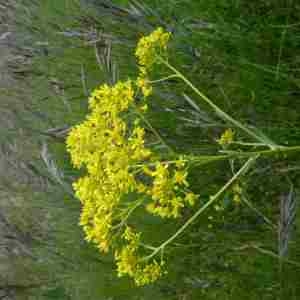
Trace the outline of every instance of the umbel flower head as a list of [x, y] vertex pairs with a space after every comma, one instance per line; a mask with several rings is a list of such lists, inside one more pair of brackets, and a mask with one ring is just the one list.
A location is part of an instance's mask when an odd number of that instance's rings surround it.
[[134, 190], [136, 186], [136, 181], [133, 174], [130, 170], [130, 165], [144, 160], [151, 154], [150, 150], [145, 148], [144, 143], [144, 129], [136, 125], [130, 130], [127, 129], [127, 125], [120, 115], [127, 111], [134, 100], [134, 91], [131, 81], [125, 82], [118, 82], [115, 86], [111, 87], [104, 85], [94, 91], [89, 100], [89, 105], [91, 112], [83, 123], [74, 127], [69, 134], [67, 141], [67, 148], [70, 153], [74, 166], [79, 168], [85, 166], [88, 174], [73, 184], [77, 196], [80, 200], [82, 204], [82, 210], [80, 224], [84, 228], [87, 240], [95, 242], [101, 251], [107, 251], [110, 243], [109, 239], [115, 211], [119, 205], [122, 195], [126, 194]]
[[[73, 127], [67, 138], [67, 149], [74, 167], [85, 170], [85, 175], [73, 183], [75, 194], [82, 204], [80, 223], [85, 233], [86, 240], [95, 244], [101, 252], [107, 252], [112, 248], [115, 252], [115, 256], [119, 276], [127, 275], [133, 278], [138, 285], [148, 284], [156, 280], [163, 274], [162, 265], [153, 260], [149, 262], [142, 259], [139, 252], [141, 234], [132, 232], [126, 225], [135, 208], [139, 206], [144, 206], [146, 212], [164, 218], [179, 218], [182, 209], [186, 206], [195, 204], [196, 196], [188, 190], [187, 174], [187, 168], [182, 158], [174, 159], [172, 164], [159, 161], [159, 157], [145, 143], [145, 130], [142, 124], [146, 107], [145, 102], [136, 103], [135, 96], [139, 87], [146, 98], [148, 89], [152, 87], [138, 79], [136, 81], [128, 80], [124, 82], [120, 81], [112, 86], [105, 84], [95, 89], [89, 99], [89, 112], [82, 123]], [[141, 41], [136, 55], [141, 55], [140, 62], [144, 66], [150, 63], [150, 54], [155, 50], [165, 47], [170, 35], [159, 29]], [[120, 246], [120, 237], [123, 231], [123, 238], [127, 244]]]
[[117, 264], [117, 270], [119, 276], [128, 275], [132, 277], [137, 285], [140, 286], [151, 283], [155, 281], [159, 278], [165, 273], [162, 269], [164, 262], [159, 263], [155, 260], [149, 263], [144, 261], [140, 258], [138, 254], [141, 233], [135, 233], [130, 227], [126, 227], [123, 237], [128, 243], [119, 251], [115, 251], [115, 257]]
[[167, 45], [171, 35], [169, 32], [165, 32], [161, 27], [159, 27], [149, 35], [141, 38], [138, 43], [135, 53], [138, 61], [139, 69], [139, 75], [137, 81], [137, 85], [141, 90], [144, 97], [148, 97], [152, 92], [152, 88], [150, 84], [149, 85], [148, 73], [151, 69], [154, 64], [158, 61], [158, 57], [165, 54], [167, 49]]
[[167, 45], [171, 35], [169, 32], [165, 32], [161, 27], [159, 27], [149, 35], [141, 38], [138, 43], [135, 54], [138, 60], [138, 65], [139, 63], [141, 73], [145, 73], [147, 69], [150, 69], [152, 65], [156, 62], [157, 56], [163, 54], [167, 49]]

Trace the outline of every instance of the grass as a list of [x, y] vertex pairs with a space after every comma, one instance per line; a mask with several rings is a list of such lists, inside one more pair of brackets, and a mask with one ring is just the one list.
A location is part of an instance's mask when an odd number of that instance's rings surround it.
[[[84, 118], [87, 108], [86, 92], [111, 79], [111, 71], [99, 66], [96, 59], [105, 53], [105, 41], [112, 41], [111, 59], [118, 67], [118, 76], [123, 79], [136, 74], [133, 50], [137, 39], [160, 24], [173, 32], [174, 39], [170, 48], [170, 58], [189, 79], [228, 113], [262, 131], [279, 144], [298, 145], [300, 141], [299, 86], [300, 58], [298, 54], [300, 45], [299, 24], [300, 8], [296, 1], [263, 1], [259, 3], [246, 1], [143, 1], [142, 7], [137, 1], [114, 1], [115, 5], [131, 8], [130, 12], [116, 8], [105, 8], [101, 1], [47, 0], [24, 2], [29, 8], [19, 16], [23, 31], [31, 37], [23, 42], [34, 54], [33, 64], [26, 71], [25, 83], [33, 93], [28, 112], [20, 114], [22, 125], [40, 147], [46, 141], [53, 160], [62, 174], [67, 187], [77, 174], [70, 165], [63, 140], [45, 136], [47, 129], [74, 125]], [[92, 246], [85, 243], [81, 229], [77, 226], [80, 206], [56, 180], [36, 153], [36, 158], [31, 167], [50, 184], [47, 190], [33, 195], [29, 205], [45, 217], [45, 225], [35, 231], [34, 251], [39, 260], [33, 267], [44, 283], [28, 292], [29, 299], [149, 299], [237, 299], [296, 299], [300, 296], [299, 269], [286, 263], [280, 272], [278, 260], [257, 249], [277, 250], [277, 232], [268, 229], [261, 218], [245, 205], [233, 206], [230, 192], [222, 200], [227, 209], [223, 212], [211, 211], [197, 221], [186, 235], [178, 238], [169, 251], [169, 274], [154, 286], [136, 289], [128, 280], [117, 278], [111, 258], [101, 256]], [[151, 112], [148, 117], [168, 143], [179, 152], [208, 154], [218, 150], [216, 140], [227, 125], [219, 120], [205, 104], [181, 85], [171, 81], [160, 85], [151, 102]], [[288, 159], [261, 159], [255, 170], [242, 181], [248, 200], [274, 223], [278, 221], [280, 197], [286, 197], [291, 181], [298, 192], [300, 171], [283, 171], [297, 165], [299, 159], [296, 155]], [[231, 175], [227, 161], [194, 171], [191, 175], [194, 189], [205, 197], [215, 192]], [[152, 234], [162, 228], [170, 233], [176, 224], [164, 224], [151, 218], [145, 220], [145, 232], [153, 239], [162, 240], [165, 234]], [[292, 234], [288, 258], [299, 262], [299, 229]], [[197, 113], [185, 99], [182, 91], [201, 107]], [[111, 37], [95, 44], [96, 34], [102, 32]], [[299, 216], [294, 223], [299, 226]], [[208, 215], [215, 217], [209, 221]]]

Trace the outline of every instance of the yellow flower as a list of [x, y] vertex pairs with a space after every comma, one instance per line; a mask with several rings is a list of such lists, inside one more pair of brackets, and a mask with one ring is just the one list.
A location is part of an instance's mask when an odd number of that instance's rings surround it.
[[174, 177], [175, 183], [180, 184], [178, 185], [183, 185], [188, 186], [188, 182], [186, 181], [187, 173], [186, 171], [175, 171]]
[[154, 176], [155, 173], [146, 165], [145, 164], [142, 168], [143, 171], [145, 175], [152, 176]]
[[154, 260], [153, 263], [148, 264], [144, 267], [139, 269], [136, 273], [134, 277], [135, 282], [137, 286], [141, 286], [155, 282], [158, 279], [162, 276], [165, 272], [162, 271], [162, 264], [156, 263], [158, 262]]
[[147, 187], [143, 184], [142, 183], [138, 183], [136, 188], [137, 192], [142, 194], [146, 192], [147, 191]]
[[191, 192], [188, 192], [185, 196], [185, 201], [191, 206], [192, 206], [196, 203], [195, 202], [198, 198], [199, 197], [195, 194]]
[[136, 82], [137, 86], [141, 89], [142, 93], [144, 96], [145, 97], [149, 97], [147, 96], [151, 95], [152, 91], [152, 86], [150, 84], [149, 80], [145, 77], [138, 77], [137, 81]]
[[119, 252], [115, 252], [115, 257], [117, 264], [117, 266], [118, 276], [121, 277], [125, 275], [130, 275], [128, 276], [133, 277], [135, 275], [136, 271], [137, 261], [137, 257], [135, 254], [135, 249], [133, 248], [128, 247], [124, 247], [119, 254]]
[[162, 267], [163, 263], [159, 264], [155, 261], [148, 263], [138, 256], [138, 252], [141, 234], [139, 233], [135, 233], [131, 228], [127, 226], [122, 236], [127, 243], [121, 250], [115, 252], [115, 257], [117, 264], [117, 269], [119, 278], [120, 277], [127, 275], [133, 278], [136, 284], [136, 285], [140, 286], [151, 283], [155, 281], [163, 275]]
[[153, 178], [152, 188], [149, 190], [148, 195], [151, 196], [152, 200], [146, 207], [147, 211], [155, 215], [157, 215], [163, 218], [178, 218], [182, 209], [186, 204], [193, 205], [197, 196], [190, 192], [183, 192], [179, 186], [188, 186], [188, 182], [186, 180], [187, 170], [178, 170], [175, 165], [175, 170], [171, 170], [171, 165], [160, 163], [156, 163], [155, 170], [150, 172], [146, 169], [148, 174], [150, 174]]
[[218, 141], [219, 144], [223, 146], [229, 145], [229, 144], [233, 142], [234, 138], [234, 131], [231, 129], [226, 129], [224, 133], [223, 133]]
[[171, 35], [169, 32], [166, 32], [160, 27], [154, 31], [149, 35], [141, 38], [138, 43], [135, 54], [137, 58], [140, 68], [140, 72], [145, 75], [147, 72], [146, 70], [151, 68], [154, 63], [155, 63], [157, 59], [157, 55], [159, 55], [166, 50], [169, 39]]

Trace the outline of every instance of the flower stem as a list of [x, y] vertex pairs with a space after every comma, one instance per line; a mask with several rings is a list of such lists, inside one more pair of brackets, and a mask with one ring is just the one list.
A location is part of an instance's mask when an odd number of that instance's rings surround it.
[[199, 163], [200, 164], [205, 164], [214, 161], [218, 161], [230, 159], [235, 158], [247, 158], [252, 157], [256, 155], [267, 157], [276, 155], [280, 155], [288, 154], [294, 152], [300, 152], [300, 144], [299, 146], [285, 147], [277, 147], [279, 148], [265, 150], [244, 152], [231, 152], [227, 154], [221, 155], [211, 155], [187, 156], [187, 161], [188, 161], [195, 164]]
[[178, 78], [178, 75], [177, 74], [173, 74], [156, 80], [152, 80], [148, 82], [152, 84], [154, 83], [158, 83], [166, 81], [173, 78]]
[[[222, 161], [230, 159], [241, 158], [246, 158], [253, 157], [258, 154], [261, 157], [267, 157], [277, 155], [283, 155], [288, 154], [294, 152], [300, 152], [300, 145], [298, 146], [286, 147], [282, 147], [274, 149], [262, 150], [258, 151], [232, 152], [222, 155], [219, 154], [215, 155], [201, 155], [195, 156], [191, 155], [187, 156], [184, 156], [183, 162], [190, 163], [195, 166], [200, 165], [204, 165], [213, 162]], [[139, 164], [131, 165], [132, 168], [141, 168], [144, 166], [154, 166], [157, 164], [154, 162], [147, 162]], [[175, 164], [178, 160], [168, 160], [164, 161], [159, 162], [165, 164]]]
[[126, 215], [121, 221], [120, 223], [112, 227], [112, 229], [116, 229], [120, 228], [125, 225], [127, 221], [136, 208], [137, 208], [143, 203], [144, 199], [141, 199], [135, 202], [133, 206], [129, 209]]
[[[228, 122], [239, 128], [245, 132], [250, 136], [256, 140], [264, 144], [266, 143], [265, 139], [256, 134], [256, 133], [233, 118], [212, 102], [214, 101], [211, 100], [197, 88], [180, 72], [161, 57], [160, 58], [160, 59], [170, 70], [174, 72], [174, 74], [184, 82], [199, 96], [210, 106], [212, 107], [219, 117]], [[279, 146], [273, 143], [268, 145], [269, 148], [274, 149]]]
[[234, 144], [244, 146], [260, 147], [267, 147], [270, 145], [263, 143], [251, 143], [236, 141], [232, 141], [231, 144]]

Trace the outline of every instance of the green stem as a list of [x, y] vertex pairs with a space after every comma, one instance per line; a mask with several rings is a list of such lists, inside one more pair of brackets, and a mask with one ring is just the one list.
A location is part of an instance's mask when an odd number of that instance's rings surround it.
[[300, 263], [296, 261], [295, 261], [280, 257], [280, 256], [272, 251], [264, 249], [260, 247], [255, 245], [251, 245], [250, 247], [257, 250], [258, 251], [263, 254], [269, 255], [270, 256], [274, 258], [282, 260], [282, 261], [295, 266], [298, 267], [300, 267]]
[[140, 242], [139, 245], [145, 248], [145, 249], [156, 250], [156, 247], [151, 246]]
[[[168, 68], [174, 72], [174, 75], [178, 75], [176, 76], [181, 79], [199, 96], [209, 105], [214, 109], [218, 116], [219, 115], [223, 120], [227, 121], [245, 132], [250, 136], [256, 140], [264, 144], [265, 144], [265, 140], [254, 132], [233, 118], [225, 112], [222, 110], [216, 105], [204, 94], [189, 81], [184, 75], [162, 58], [160, 56], [160, 59]], [[268, 147], [272, 149], [276, 148], [276, 145], [272, 144], [268, 144]]]
[[118, 224], [112, 227], [113, 230], [119, 228], [120, 228], [125, 225], [130, 216], [134, 211], [137, 207], [138, 207], [143, 203], [144, 199], [141, 199], [137, 201], [136, 202], [128, 211], [124, 219], [122, 219], [122, 221]]
[[278, 229], [276, 225], [261, 212], [244, 196], [242, 196], [242, 201], [246, 203], [247, 206], [251, 209], [257, 214], [261, 217], [263, 218], [264, 222], [268, 224], [273, 230], [277, 230]]
[[151, 80], [148, 82], [152, 84], [154, 83], [158, 83], [166, 81], [173, 78], [178, 78], [178, 76], [174, 74], [170, 75], [156, 80]]
[[232, 152], [228, 154], [224, 155], [216, 155], [194, 156], [188, 156], [186, 160], [192, 163], [197, 163], [198, 162], [201, 164], [205, 164], [214, 161], [218, 161], [230, 159], [235, 158], [247, 158], [252, 157], [256, 155], [267, 157], [282, 154], [280, 155], [288, 154], [294, 152], [300, 152], [300, 146], [294, 146], [290, 147], [282, 147], [274, 149], [266, 150], [255, 151], [243, 152]]
[[251, 143], [236, 141], [232, 141], [231, 144], [233, 144], [245, 146], [260, 147], [267, 147], [270, 145], [263, 143]]
[[[190, 163], [193, 165], [204, 165], [213, 162], [222, 161], [230, 159], [241, 158], [249, 158], [258, 155], [261, 157], [267, 156], [266, 157], [277, 155], [281, 155], [288, 154], [294, 152], [300, 152], [300, 144], [299, 146], [287, 147], [283, 147], [274, 149], [266, 150], [255, 151], [243, 152], [231, 152], [225, 155], [212, 155], [186, 156], [182, 161], [186, 163]], [[144, 166], [155, 166], [157, 162], [149, 162], [146, 163], [131, 165], [132, 168], [141, 168]], [[175, 164], [178, 160], [170, 160], [166, 161], [162, 161], [159, 163], [166, 164]], [[297, 170], [300, 168], [296, 167], [294, 168]]]
[[247, 171], [251, 164], [254, 163], [257, 157], [252, 157], [247, 160], [247, 161], [233, 177], [220, 189], [217, 193], [210, 197], [210, 200], [204, 205], [200, 208], [198, 210], [195, 214], [184, 223], [182, 227], [181, 227], [173, 235], [154, 250], [153, 253], [143, 259], [147, 260], [151, 258], [157, 254], [157, 253], [174, 240], [190, 225], [210, 206], [230, 187], [236, 179], [242, 175], [245, 171]]

